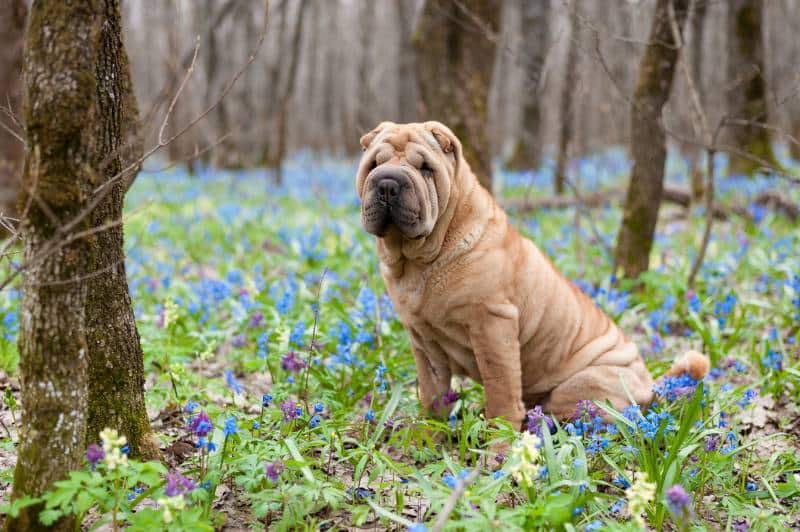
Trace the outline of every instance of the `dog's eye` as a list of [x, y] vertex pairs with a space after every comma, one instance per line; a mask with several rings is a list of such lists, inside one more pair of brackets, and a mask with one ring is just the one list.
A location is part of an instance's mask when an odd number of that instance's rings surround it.
[[433, 170], [427, 163], [423, 163], [420, 169], [421, 172], [423, 176], [428, 177], [432, 177], [433, 175]]
[[373, 159], [370, 165], [368, 170], [368, 174], [374, 170], [377, 166], [377, 160]]

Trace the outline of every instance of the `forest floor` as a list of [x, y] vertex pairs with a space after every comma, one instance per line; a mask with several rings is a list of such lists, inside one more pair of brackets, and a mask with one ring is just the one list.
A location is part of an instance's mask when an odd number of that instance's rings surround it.
[[[469, 530], [505, 529], [637, 530], [642, 522], [652, 529], [787, 529], [800, 525], [800, 224], [750, 201], [770, 187], [798, 201], [800, 188], [780, 178], [720, 178], [718, 185], [720, 202], [745, 206], [750, 216], [715, 222], [708, 253], [694, 290], [687, 289], [687, 277], [706, 221], [702, 211], [666, 206], [662, 211], [649, 273], [638, 291], [612, 278], [608, 255], [621, 218], [617, 201], [591, 211], [577, 223], [574, 207], [510, 214], [511, 222], [530, 238], [638, 343], [653, 374], [662, 374], [671, 360], [691, 347], [709, 354], [714, 368], [701, 385], [687, 378], [669, 381], [657, 406], [645, 413], [634, 407], [614, 414], [614, 424], [600, 422], [596, 406], [577, 409], [575, 419], [547, 431], [531, 422], [542, 438], [523, 440], [505, 424], [484, 420], [481, 387], [461, 380], [449, 400], [451, 418], [441, 421], [421, 417], [408, 339], [392, 309], [379, 276], [373, 239], [361, 229], [353, 186], [354, 162], [317, 159], [305, 154], [288, 161], [284, 186], [270, 185], [265, 171], [208, 171], [192, 178], [179, 170], [141, 174], [129, 194], [126, 225], [127, 273], [145, 355], [148, 409], [168, 465], [136, 466], [137, 474], [109, 470], [102, 462], [69, 485], [96, 487], [49, 499], [52, 511], [80, 513], [85, 526], [107, 527], [111, 516], [101, 494], [125, 493], [118, 518], [135, 529], [381, 529], [430, 528], [451, 497], [455, 503], [446, 528]], [[0, 432], [0, 499], [8, 499], [14, 459], [17, 380], [17, 291], [0, 292], [0, 386], [9, 391], [0, 418], [11, 434]], [[612, 151], [575, 162], [569, 170], [583, 192], [623, 187], [630, 167], [622, 152]], [[542, 198], [550, 195], [550, 170], [502, 174], [507, 196]], [[686, 167], [673, 154], [668, 167], [668, 183], [686, 187]], [[499, 462], [487, 449], [494, 439], [514, 444], [511, 455]], [[169, 468], [191, 479], [180, 489], [161, 480]], [[206, 413], [214, 427], [207, 435], [199, 425]]]

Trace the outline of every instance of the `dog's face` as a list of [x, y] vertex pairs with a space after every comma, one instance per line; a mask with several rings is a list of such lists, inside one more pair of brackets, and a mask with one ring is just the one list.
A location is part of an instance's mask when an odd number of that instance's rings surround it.
[[362, 202], [361, 211], [361, 223], [369, 233], [382, 237], [392, 228], [396, 228], [402, 237], [408, 239], [419, 239], [429, 236], [458, 185], [457, 181], [461, 151], [460, 143], [447, 127], [437, 122], [402, 124], [384, 122], [361, 138], [361, 144], [365, 151], [359, 166], [356, 181], [357, 192]]

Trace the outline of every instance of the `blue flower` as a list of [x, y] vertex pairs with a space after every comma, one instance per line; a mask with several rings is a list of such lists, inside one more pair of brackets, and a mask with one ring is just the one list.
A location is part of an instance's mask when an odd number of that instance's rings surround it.
[[185, 412], [190, 414], [194, 412], [194, 410], [198, 408], [199, 405], [196, 401], [188, 400], [184, 408]]
[[270, 393], [266, 393], [262, 395], [262, 407], [266, 408], [270, 406], [270, 404], [273, 399], [273, 398]]
[[454, 489], [456, 485], [456, 480], [454, 476], [450, 474], [445, 474], [442, 478], [442, 480], [449, 488]]
[[314, 415], [310, 420], [308, 425], [312, 428], [316, 428], [320, 423], [321, 419], [318, 415]]
[[303, 338], [306, 329], [306, 325], [304, 321], [299, 321], [295, 326], [290, 335], [290, 343], [300, 347], [304, 346], [304, 342]]
[[596, 532], [600, 530], [603, 526], [603, 522], [599, 520], [595, 520], [590, 523], [584, 528], [584, 532]]
[[408, 527], [407, 532], [428, 532], [427, 528], [424, 524], [420, 523], [415, 523]]
[[366, 421], [371, 422], [374, 420], [375, 414], [374, 410], [369, 408], [365, 415], [365, 417]]
[[748, 481], [745, 486], [747, 492], [755, 492], [758, 488], [757, 483], [750, 481]]
[[323, 403], [319, 402], [316, 402], [314, 405], [314, 411], [317, 413], [321, 413], [324, 411], [324, 407]]
[[231, 370], [225, 370], [224, 375], [227, 385], [232, 392], [237, 395], [241, 394], [243, 392], [243, 388], [235, 378]]
[[493, 473], [492, 478], [495, 480], [502, 478], [504, 476], [504, 472], [502, 470], [498, 470]]
[[225, 436], [230, 436], [238, 432], [237, 421], [235, 417], [230, 416], [225, 420], [224, 427], [224, 432]]
[[751, 389], [746, 389], [743, 394], [743, 398], [738, 402], [739, 406], [743, 408], [747, 406], [752, 403], [755, 398], [757, 398], [758, 394], [755, 390]]

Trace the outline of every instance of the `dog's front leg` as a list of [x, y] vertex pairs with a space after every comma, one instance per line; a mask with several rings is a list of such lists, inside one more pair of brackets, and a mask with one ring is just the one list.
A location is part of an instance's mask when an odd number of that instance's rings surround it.
[[520, 429], [525, 413], [522, 397], [521, 368], [518, 316], [517, 308], [509, 303], [483, 304], [478, 315], [474, 316], [469, 325], [469, 336], [485, 392], [486, 418], [502, 417], [509, 421], [516, 429]]
[[433, 345], [425, 345], [421, 337], [412, 331], [410, 337], [418, 376], [419, 398], [426, 414], [441, 417], [444, 413], [444, 406], [441, 401], [445, 393], [449, 390], [451, 382], [451, 371], [445, 356]]

